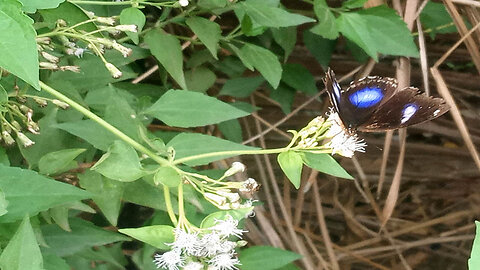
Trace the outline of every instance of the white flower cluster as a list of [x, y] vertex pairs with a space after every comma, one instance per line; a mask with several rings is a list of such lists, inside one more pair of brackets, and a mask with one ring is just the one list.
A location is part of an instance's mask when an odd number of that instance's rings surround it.
[[331, 138], [329, 142], [324, 146], [332, 149], [332, 154], [338, 154], [347, 157], [351, 158], [354, 154], [355, 151], [361, 152], [365, 152], [365, 148], [367, 145], [363, 140], [358, 138], [357, 134], [351, 134], [347, 133], [341, 123], [343, 123], [339, 117], [338, 113], [331, 111], [328, 119], [327, 120], [331, 125], [329, 129], [326, 134], [326, 138]]
[[200, 235], [199, 233], [190, 233], [180, 228], [175, 229], [175, 242], [168, 244], [173, 249], [160, 255], [156, 254], [154, 258], [154, 262], [158, 268], [170, 270], [176, 270], [180, 269], [191, 270], [197, 270], [204, 269], [207, 265], [209, 270], [234, 270], [239, 269], [235, 266], [241, 264], [235, 254], [235, 249], [237, 246], [237, 242], [229, 241], [229, 237], [234, 236], [240, 238], [245, 231], [238, 228], [238, 221], [231, 216], [227, 216], [225, 220], [215, 220], [215, 225], [208, 229], [211, 232]]
[[309, 122], [308, 125], [299, 132], [300, 139], [297, 145], [302, 148], [312, 148], [317, 146], [318, 144], [317, 138], [322, 128], [325, 121], [320, 115]]

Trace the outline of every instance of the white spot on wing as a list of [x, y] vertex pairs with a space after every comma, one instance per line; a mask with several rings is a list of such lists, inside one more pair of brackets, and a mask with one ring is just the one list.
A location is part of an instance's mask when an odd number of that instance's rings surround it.
[[407, 104], [404, 108], [402, 112], [401, 124], [403, 124], [409, 120], [416, 112], [418, 108], [416, 105], [412, 104]]
[[340, 99], [341, 95], [341, 88], [336, 80], [334, 80], [332, 85], [333, 85], [334, 94], [337, 99]]
[[434, 111], [433, 114], [435, 116], [437, 116], [440, 111], [440, 109], [438, 109]]

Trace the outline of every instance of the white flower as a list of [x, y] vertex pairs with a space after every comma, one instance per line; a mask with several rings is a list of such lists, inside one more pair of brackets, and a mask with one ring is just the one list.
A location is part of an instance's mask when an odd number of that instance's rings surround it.
[[237, 237], [240, 238], [245, 231], [238, 228], [238, 220], [235, 220], [232, 216], [228, 215], [225, 220], [221, 220], [215, 219], [215, 224], [217, 224], [210, 228], [217, 232], [220, 236], [227, 237], [232, 236], [232, 235]]
[[185, 7], [189, 5], [189, 1], [187, 0], [179, 0], [178, 3], [179, 1], [180, 6]]
[[201, 257], [210, 257], [216, 255], [221, 249], [222, 251], [222, 242], [223, 242], [220, 236], [216, 233], [210, 233], [203, 235], [203, 236], [201, 240], [201, 245], [202, 249], [194, 256]]
[[157, 254], [154, 256], [154, 262], [157, 267], [157, 268], [161, 268], [171, 270], [177, 270], [184, 265], [185, 257], [184, 259], [181, 255], [181, 251], [177, 249], [173, 249], [173, 250], [166, 252], [165, 253], [161, 255]]
[[189, 233], [181, 229], [177, 228], [173, 231], [175, 231], [175, 241], [172, 243], [166, 245], [172, 246], [172, 249], [181, 250], [185, 252], [186, 254], [191, 255], [195, 254], [201, 249], [197, 233]]
[[111, 17], [97, 17], [95, 18], [97, 22], [109, 25], [115, 25], [115, 18]]
[[35, 142], [34, 142], [24, 134], [21, 132], [17, 132], [17, 137], [24, 146], [25, 148], [31, 146], [35, 144]]
[[252, 178], [249, 178], [243, 182], [242, 186], [239, 190], [239, 191], [244, 192], [250, 192], [257, 191], [259, 187], [259, 185], [256, 181], [256, 180]]
[[341, 134], [345, 133], [345, 129], [344, 128], [341, 120], [338, 114], [331, 109], [330, 112], [329, 116], [327, 120], [331, 125], [325, 136], [328, 138], [331, 138], [339, 134]]
[[233, 253], [222, 253], [217, 255], [207, 262], [210, 264], [214, 267], [221, 270], [234, 270], [239, 269], [234, 265], [240, 265], [240, 263], [238, 259], [233, 257]]
[[237, 193], [230, 192], [226, 191], [220, 191], [222, 190], [218, 191], [217, 190], [217, 194], [226, 198], [231, 202], [239, 202], [240, 200], [240, 195]]
[[357, 134], [350, 135], [343, 133], [344, 134], [339, 134], [333, 137], [330, 142], [328, 142], [325, 146], [332, 149], [332, 154], [338, 154], [347, 157], [351, 158], [354, 154], [355, 151], [361, 152], [365, 152], [366, 143], [362, 140], [358, 138]]
[[74, 55], [79, 58], [83, 57], [83, 55], [86, 50], [87, 49], [81, 48], [75, 48], [73, 52], [73, 56]]
[[224, 173], [224, 177], [227, 177], [235, 174], [239, 172], [244, 172], [244, 171], [246, 167], [243, 163], [239, 162], [233, 162], [230, 168]]
[[190, 262], [182, 269], [185, 270], [202, 270], [204, 269], [204, 265], [198, 262]]

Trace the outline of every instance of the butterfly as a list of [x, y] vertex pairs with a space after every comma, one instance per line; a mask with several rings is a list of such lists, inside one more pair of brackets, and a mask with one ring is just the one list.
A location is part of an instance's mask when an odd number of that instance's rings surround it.
[[392, 78], [375, 76], [370, 76], [351, 82], [349, 87], [345, 90], [342, 89], [335, 78], [334, 72], [329, 68], [326, 74], [324, 81], [326, 88], [335, 112], [338, 114], [345, 128], [350, 131], [377, 132], [397, 129], [420, 123], [434, 119], [442, 115], [448, 111], [449, 107], [442, 98], [435, 98], [427, 96], [418, 89], [414, 87], [408, 87], [398, 90], [398, 85], [396, 79]]

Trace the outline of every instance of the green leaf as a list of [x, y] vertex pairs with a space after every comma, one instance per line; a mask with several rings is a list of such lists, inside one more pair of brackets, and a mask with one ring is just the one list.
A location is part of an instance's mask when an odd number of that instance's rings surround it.
[[213, 9], [218, 8], [222, 8], [226, 6], [228, 4], [228, 0], [198, 0], [197, 3], [198, 6], [202, 8], [210, 10]]
[[271, 98], [279, 103], [283, 112], [287, 114], [291, 112], [291, 106], [292, 106], [296, 91], [288, 86], [282, 83], [277, 89], [273, 91], [273, 88], [270, 94], [270, 98]]
[[21, 219], [27, 214], [34, 217], [38, 212], [67, 203], [85, 199], [90, 197], [90, 194], [80, 189], [70, 185], [44, 177], [33, 171], [12, 167], [7, 167], [0, 164], [0, 189], [5, 195], [8, 205], [7, 209], [8, 213], [0, 217], [0, 222], [4, 223]]
[[302, 15], [290, 13], [280, 8], [275, 7], [256, 1], [245, 1], [238, 3], [235, 7], [236, 9], [240, 9], [246, 13], [253, 21], [260, 25], [268, 27], [284, 27], [293, 26], [316, 21], [308, 17]]
[[338, 177], [348, 179], [352, 179], [354, 178], [340, 166], [335, 159], [328, 154], [318, 154], [307, 152], [302, 153], [302, 158], [305, 164], [309, 167], [318, 171]]
[[318, 92], [315, 80], [313, 76], [307, 68], [299, 64], [291, 64], [286, 64], [283, 66], [282, 81], [286, 84], [294, 89], [298, 90], [307, 94], [312, 95], [316, 94]]
[[317, 25], [313, 27], [310, 31], [327, 39], [336, 39], [339, 35], [339, 33], [335, 21], [335, 17], [328, 6], [325, 0], [315, 0], [314, 5], [314, 11], [319, 21]]
[[[238, 48], [232, 44], [227, 44], [227, 45], [235, 54], [240, 60], [245, 67], [250, 70], [253, 71], [254, 69], [253, 65], [249, 62], [249, 60], [242, 50]], [[243, 73], [243, 69], [241, 73], [240, 71], [240, 74]]]
[[35, 39], [36, 33], [32, 25], [34, 21], [22, 12], [22, 7], [21, 3], [14, 0], [0, 0], [0, 49], [1, 53], [0, 62], [0, 67], [8, 71], [23, 80], [37, 89], [40, 89], [39, 80], [39, 66], [37, 49], [37, 45]]
[[253, 77], [243, 77], [231, 79], [226, 81], [219, 93], [219, 95], [227, 95], [235, 97], [243, 97], [241, 98], [247, 97], [260, 86], [264, 82], [264, 78], [259, 76]]
[[303, 33], [303, 40], [305, 45], [310, 52], [315, 58], [324, 68], [328, 67], [332, 55], [337, 41], [335, 40], [326, 39], [318, 35], [313, 33], [309, 30], [305, 30]]
[[[254, 150], [259, 148], [251, 147], [235, 143], [215, 137], [196, 133], [181, 133], [173, 138], [167, 145], [167, 147], [173, 147], [175, 150], [176, 156], [175, 154], [176, 159], [208, 153], [215, 152], [243, 150]], [[204, 165], [214, 161], [223, 159], [237, 155], [226, 153], [222, 155], [197, 159], [186, 162], [184, 163], [190, 166]]]
[[5, 149], [2, 147], [0, 147], [0, 164], [2, 164], [6, 166], [10, 166], [10, 162], [7, 154], [6, 153]]
[[60, 4], [64, 2], [66, 0], [19, 0], [23, 5], [23, 11], [27, 12], [28, 13], [35, 13], [37, 9], [50, 9], [57, 8]]
[[71, 231], [68, 220], [68, 208], [63, 206], [59, 206], [52, 208], [48, 211], [51, 217], [59, 227], [66, 231]]
[[29, 220], [27, 215], [23, 220], [18, 229], [3, 251], [0, 257], [0, 268], [6, 270], [21, 270], [25, 269], [34, 270], [43, 270], [43, 260], [41, 252], [36, 239], [35, 234]]
[[262, 47], [258, 46], [248, 43], [247, 43], [242, 47], [241, 51], [246, 60], [256, 69], [262, 74], [262, 75], [270, 84], [275, 90], [278, 86], [282, 75], [282, 68], [277, 56], [270, 51]]
[[[425, 6], [420, 15], [420, 19], [423, 26], [429, 30], [431, 30], [430, 35], [433, 40], [437, 33], [453, 33], [458, 32], [453, 22], [451, 17], [447, 11], [444, 4], [440, 3], [436, 3], [429, 0], [426, 6]], [[450, 26], [444, 28], [444, 26], [451, 24]]]
[[103, 229], [94, 225], [89, 222], [79, 218], [71, 218], [70, 220], [71, 232], [64, 231], [55, 224], [44, 225], [40, 227], [48, 248], [45, 248], [47, 252], [55, 254], [62, 257], [72, 255], [86, 248], [104, 245], [120, 241], [129, 241], [130, 239], [118, 233]]
[[[351, 12], [353, 13], [343, 13], [337, 18], [336, 22], [340, 32], [347, 38], [355, 43], [360, 47], [371, 57], [376, 61], [378, 61], [377, 49], [378, 45], [377, 44], [378, 40], [374, 40], [370, 33], [368, 23], [365, 18], [361, 15], [357, 13]], [[383, 39], [382, 42], [383, 45]]]
[[342, 7], [350, 9], [360, 8], [364, 6], [364, 4], [369, 0], [349, 0], [342, 3]]
[[278, 154], [277, 160], [281, 168], [285, 174], [291, 182], [297, 190], [300, 186], [301, 178], [301, 174], [303, 166], [302, 156], [298, 153], [294, 151], [288, 151]]
[[218, 211], [208, 215], [208, 216], [204, 218], [201, 224], [200, 228], [209, 228], [215, 225], [217, 220], [226, 220], [227, 217], [230, 216], [235, 220], [239, 221], [245, 218], [248, 214], [252, 212], [253, 208], [254, 207], [249, 207], [247, 208], [242, 208], [230, 210], [222, 211]]
[[270, 29], [273, 35], [275, 42], [281, 46], [285, 53], [284, 56], [284, 61], [285, 63], [287, 59], [289, 55], [290, 55], [294, 48], [297, 40], [297, 28], [295, 27], [282, 27], [280, 28], [272, 28]]
[[101, 150], [106, 151], [113, 141], [117, 139], [117, 137], [94, 121], [89, 119], [90, 120], [83, 120], [58, 124], [54, 125], [54, 127], [64, 130], [70, 133], [83, 139], [94, 146], [96, 148]]
[[221, 37], [221, 31], [220, 26], [216, 23], [204, 18], [200, 17], [191, 17], [186, 20], [186, 23], [197, 36], [200, 41], [204, 44], [211, 53], [215, 59], [218, 59], [217, 55], [217, 51], [218, 43]]
[[475, 221], [476, 229], [476, 235], [473, 244], [470, 257], [468, 261], [468, 266], [469, 270], [471, 270], [480, 269], [480, 223], [479, 221]]
[[272, 270], [277, 269], [286, 265], [292, 262], [301, 258], [301, 255], [293, 252], [269, 246], [256, 246], [241, 250], [239, 257], [241, 264], [242, 270], [251, 270], [258, 269], [258, 266], [261, 265], [263, 270]]
[[124, 184], [118, 181], [113, 180], [109, 179], [94, 171], [89, 170], [84, 173], [79, 175], [78, 174], [80, 186], [88, 191], [93, 194], [92, 198], [94, 202], [95, 202], [107, 219], [113, 226], [117, 226], [117, 222], [121, 207], [121, 202], [124, 189]]
[[168, 187], [177, 187], [181, 182], [181, 177], [177, 171], [171, 167], [160, 167], [156, 172], [154, 176], [154, 183], [158, 185], [158, 184], [162, 184]]
[[[82, 9], [78, 6], [67, 1], [60, 4], [57, 8], [51, 9], [45, 9], [39, 10], [39, 12], [43, 18], [45, 23], [49, 24], [49, 27], [53, 29], [58, 19], [62, 19], [67, 22], [67, 25], [72, 26], [78, 23], [88, 20], [89, 18]], [[84, 24], [76, 28], [87, 32], [93, 31], [97, 29], [94, 23], [90, 23]], [[44, 3], [49, 1], [41, 0], [33, 0]]]
[[0, 109], [1, 111], [2, 109], [1, 107], [7, 103], [8, 101], [8, 95], [6, 91], [2, 85], [0, 85]]
[[183, 71], [183, 56], [181, 46], [179, 40], [174, 36], [167, 34], [162, 31], [153, 30], [148, 32], [145, 36], [145, 41], [149, 46], [152, 53], [155, 57], [165, 69], [173, 78], [183, 89], [187, 89]]
[[140, 160], [134, 148], [122, 141], [116, 140], [108, 150], [91, 169], [96, 171], [109, 178], [123, 182], [129, 182], [134, 181], [141, 177], [145, 174], [140, 163]]
[[156, 187], [142, 179], [138, 181], [126, 183], [123, 183], [125, 188], [124, 189], [123, 200], [136, 204], [146, 206], [152, 208], [166, 211], [165, 201], [164, 197], [163, 190]]
[[45, 270], [71, 270], [70, 266], [66, 263], [64, 259], [54, 254], [42, 254], [44, 262], [43, 264]]
[[199, 93], [189, 91], [175, 90], [168, 90], [158, 101], [145, 111], [145, 113], [153, 116], [171, 126], [184, 127], [190, 127], [201, 126], [218, 123], [224, 121], [241, 117], [248, 115], [248, 113], [235, 108], [230, 105], [212, 97]]
[[242, 128], [238, 120], [236, 119], [232, 119], [218, 124], [218, 127], [220, 131], [224, 136], [227, 140], [237, 143], [241, 143], [243, 139], [242, 132]]
[[146, 20], [145, 15], [139, 9], [132, 7], [128, 8], [123, 9], [120, 15], [120, 23], [124, 25], [130, 25], [132, 24], [137, 26], [137, 32], [130, 32], [128, 31], [126, 32], [127, 36], [131, 38], [134, 43], [138, 45], [139, 39], [139, 34], [142, 30], [145, 24]]
[[186, 72], [185, 73], [185, 77], [188, 90], [193, 91], [200, 92], [204, 93], [215, 84], [216, 76], [214, 72], [207, 68], [202, 66], [200, 66]]
[[169, 250], [171, 247], [165, 244], [174, 242], [174, 238], [173, 227], [165, 225], [155, 225], [153, 226], [147, 226], [139, 228], [129, 229], [119, 229], [119, 233], [120, 232], [136, 239], [143, 242], [151, 245], [159, 249], [164, 250]]
[[340, 32], [364, 50], [371, 57], [378, 61], [377, 53], [393, 55], [398, 55], [410, 57], [419, 57], [419, 52], [414, 42], [413, 37], [405, 23], [395, 11], [385, 6], [379, 6], [355, 12], [343, 13], [337, 18], [337, 22]]
[[39, 161], [39, 169], [41, 174], [49, 175], [54, 174], [60, 173], [70, 169], [70, 165], [74, 161], [74, 166], [77, 163], [73, 160], [87, 149], [65, 149], [58, 151], [49, 153], [43, 156]]

